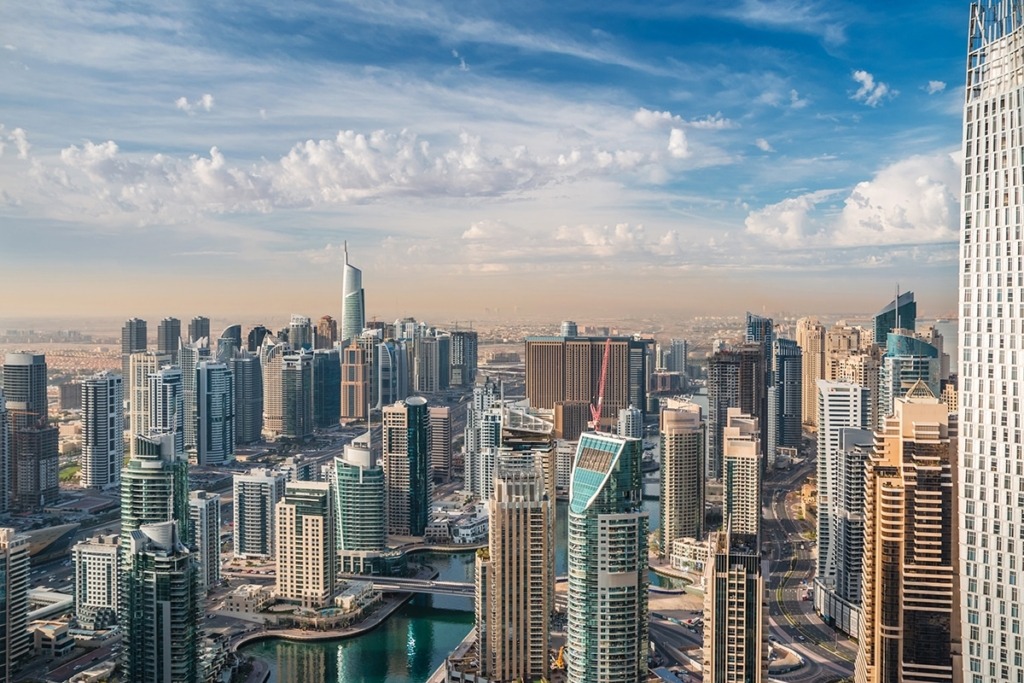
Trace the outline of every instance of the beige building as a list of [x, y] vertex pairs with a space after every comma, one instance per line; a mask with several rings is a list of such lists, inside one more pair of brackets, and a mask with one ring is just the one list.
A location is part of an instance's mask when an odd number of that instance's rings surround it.
[[879, 402], [877, 398], [879, 394], [879, 381], [882, 362], [883, 349], [875, 345], [866, 350], [844, 355], [835, 361], [834, 369], [835, 381], [845, 382], [856, 384], [869, 390], [868, 415], [867, 425], [873, 427], [879, 424]]
[[765, 599], [763, 578], [761, 574], [761, 557], [756, 548], [745, 546], [725, 531], [710, 534], [708, 545], [708, 556], [704, 577], [705, 587], [703, 655], [704, 659], [703, 680], [709, 683], [760, 683], [767, 680], [767, 631], [763, 606]]
[[431, 471], [435, 481], [447, 481], [451, 478], [452, 456], [452, 415], [451, 408], [446, 406], [429, 406], [428, 411], [428, 445]]
[[802, 352], [802, 417], [804, 424], [817, 425], [817, 395], [816, 380], [825, 378], [825, 328], [817, 318], [809, 317], [798, 320], [796, 326], [796, 341]]
[[476, 614], [477, 644], [481, 675], [492, 681], [535, 680], [548, 675], [550, 615], [552, 609], [553, 563], [554, 541], [553, 537], [554, 499], [549, 494], [541, 465], [528, 458], [513, 457], [499, 459], [490, 509], [490, 538], [488, 548], [478, 552], [476, 564]]
[[130, 406], [128, 419], [130, 456], [136, 456], [136, 436], [149, 436], [150, 428], [150, 399], [149, 376], [171, 362], [171, 355], [167, 353], [145, 352], [131, 354], [129, 358], [128, 398]]
[[[922, 382], [917, 382], [902, 399], [895, 400], [894, 414], [886, 418], [866, 467], [862, 609], [862, 630], [856, 666], [857, 683], [917, 683], [961, 680], [957, 548], [956, 439], [951, 437], [947, 405], [935, 398]], [[993, 572], [1004, 572], [1003, 564], [996, 559]]]
[[354, 340], [350, 346], [342, 350], [341, 373], [341, 418], [366, 420], [367, 416], [368, 405], [371, 399], [369, 384], [370, 371], [367, 351]]
[[761, 514], [761, 475], [762, 457], [758, 420], [741, 412], [741, 408], [728, 408], [726, 426], [723, 431], [724, 448], [722, 481], [723, 485], [723, 528], [729, 529], [734, 536], [745, 536], [756, 540], [759, 535]]
[[426, 399], [415, 396], [382, 408], [382, 459], [385, 481], [387, 530], [389, 534], [405, 536], [424, 536], [429, 520], [431, 493], [430, 461], [428, 444], [429, 416]]
[[673, 402], [660, 413], [660, 503], [661, 522], [659, 530], [659, 553], [661, 557], [669, 556], [674, 540], [684, 537], [702, 538], [704, 528], [704, 491], [705, 435], [700, 407], [690, 402]]
[[279, 599], [299, 603], [303, 608], [320, 609], [328, 606], [335, 592], [336, 568], [334, 534], [335, 529], [330, 498], [329, 483], [300, 481], [287, 483], [284, 497], [276, 504], [276, 555], [277, 561], [276, 594]]

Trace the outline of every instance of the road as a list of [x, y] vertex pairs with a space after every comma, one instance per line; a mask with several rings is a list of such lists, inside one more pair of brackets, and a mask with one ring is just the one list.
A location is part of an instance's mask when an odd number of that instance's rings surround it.
[[801, 599], [814, 574], [813, 542], [805, 534], [812, 530], [811, 524], [799, 518], [799, 485], [814, 467], [813, 459], [809, 458], [791, 470], [769, 474], [764, 485], [764, 497], [769, 509], [763, 523], [763, 538], [771, 544], [769, 559], [771, 569], [768, 580], [769, 630], [779, 641], [797, 651], [805, 660], [805, 666], [793, 672], [776, 677], [788, 681], [825, 681], [853, 676], [856, 645], [837, 631], [824, 624], [814, 612], [812, 602]]

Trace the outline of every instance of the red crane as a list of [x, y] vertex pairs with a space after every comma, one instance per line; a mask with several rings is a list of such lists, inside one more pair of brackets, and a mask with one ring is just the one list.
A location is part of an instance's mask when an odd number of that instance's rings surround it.
[[594, 431], [600, 431], [601, 425], [601, 417], [605, 388], [610, 350], [612, 339], [607, 337], [605, 344], [603, 355], [602, 366], [596, 405], [590, 405], [592, 420], [591, 425]]

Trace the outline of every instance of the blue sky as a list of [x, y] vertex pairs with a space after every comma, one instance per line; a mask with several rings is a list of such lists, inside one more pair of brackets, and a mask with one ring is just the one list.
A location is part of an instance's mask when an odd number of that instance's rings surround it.
[[83, 313], [294, 312], [338, 314], [342, 242], [363, 271], [370, 313], [470, 316], [496, 311], [554, 317], [637, 312], [870, 311], [883, 305], [896, 283], [916, 289], [924, 311], [942, 315], [954, 309], [962, 78], [968, 3], [878, 3], [742, 0], [730, 3], [532, 2], [54, 2], [0, 3], [0, 286], [10, 293], [27, 277], [38, 283], [39, 300], [8, 301], [9, 314]]

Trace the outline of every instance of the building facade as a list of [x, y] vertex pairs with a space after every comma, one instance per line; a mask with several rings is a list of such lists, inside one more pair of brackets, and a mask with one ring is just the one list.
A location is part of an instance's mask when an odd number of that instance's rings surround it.
[[255, 469], [245, 474], [235, 474], [233, 478], [234, 555], [238, 557], [260, 559], [270, 559], [275, 557], [275, 512], [277, 502], [284, 496], [286, 479], [284, 474], [264, 469]]
[[703, 680], [713, 683], [758, 683], [768, 680], [767, 631], [763, 604], [765, 600], [761, 556], [756, 547], [740, 543], [727, 532], [715, 532], [709, 536], [707, 561], [705, 565], [705, 591], [703, 656], [704, 660]]
[[121, 375], [105, 371], [84, 380], [82, 384], [82, 450], [80, 460], [80, 474], [82, 487], [101, 489], [119, 486], [120, 472], [124, 462], [124, 385]]
[[373, 456], [370, 434], [366, 433], [345, 446], [343, 457], [334, 459], [334, 484], [336, 532], [335, 537], [342, 572], [371, 574], [382, 573], [383, 569], [380, 558], [386, 550], [387, 534], [385, 511], [385, 479], [383, 469]]
[[14, 681], [14, 667], [29, 657], [31, 644], [27, 629], [28, 619], [28, 595], [30, 576], [28, 537], [10, 528], [0, 528], [0, 612], [0, 681], [7, 683]]
[[72, 558], [75, 568], [74, 590], [75, 606], [75, 618], [84, 629], [103, 629], [117, 622], [118, 596], [120, 587], [119, 540], [118, 535], [98, 535], [76, 544], [72, 550]]
[[382, 412], [382, 447], [383, 466], [386, 484], [388, 533], [405, 536], [422, 536], [425, 532], [430, 510], [431, 488], [428, 438], [429, 418], [426, 399], [419, 397], [411, 397], [406, 400], [384, 408]]
[[297, 603], [305, 608], [317, 610], [327, 606], [335, 593], [336, 570], [335, 524], [329, 484], [325, 482], [312, 482], [300, 481], [286, 484], [284, 497], [276, 504], [276, 594], [279, 599]]
[[362, 274], [361, 270], [350, 264], [346, 242], [344, 248], [344, 256], [341, 317], [340, 341], [344, 344], [359, 336], [365, 326], [365, 296], [362, 284]]
[[686, 537], [699, 539], [703, 537], [705, 509], [705, 433], [700, 406], [688, 402], [670, 405], [661, 411], [660, 422], [660, 492], [659, 501], [661, 523], [659, 527], [659, 554], [663, 557], [668, 556], [673, 540]]
[[196, 490], [189, 493], [189, 515], [190, 533], [198, 567], [198, 583], [201, 591], [206, 592], [220, 585], [221, 577], [221, 545], [220, 534], [221, 520], [220, 495], [200, 490]]
[[798, 319], [796, 329], [796, 342], [802, 353], [801, 380], [802, 417], [805, 424], [817, 425], [817, 380], [825, 378], [825, 328], [816, 317]]
[[235, 442], [235, 386], [233, 373], [227, 364], [218, 362], [200, 361], [196, 369], [195, 392], [196, 408], [195, 443], [196, 461], [201, 466], [222, 464], [233, 459]]

